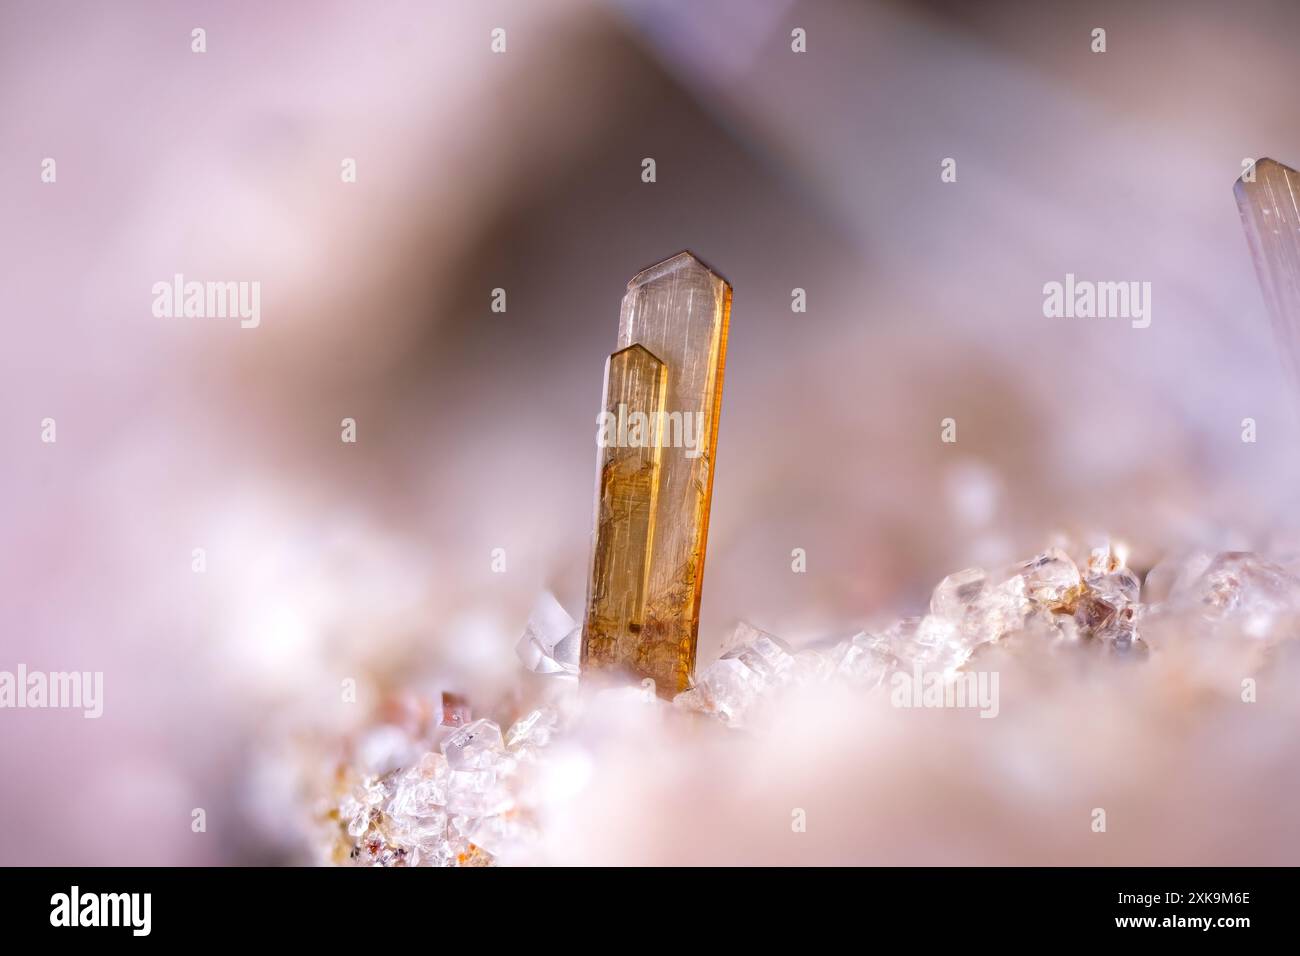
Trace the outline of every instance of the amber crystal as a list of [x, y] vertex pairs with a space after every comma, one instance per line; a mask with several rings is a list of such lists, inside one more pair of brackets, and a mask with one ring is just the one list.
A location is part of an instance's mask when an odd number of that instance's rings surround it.
[[643, 416], [635, 443], [608, 443], [601, 445], [597, 488], [596, 541], [591, 560], [587, 621], [600, 624], [585, 633], [582, 669], [617, 666], [624, 661], [635, 660], [644, 624], [662, 453], [660, 439], [666, 372], [664, 364], [638, 343], [612, 354], [607, 361], [605, 381], [605, 409], [618, 422], [627, 423], [632, 416]]
[[595, 528], [581, 658], [582, 673], [614, 672], [640, 679], [653, 678], [658, 694], [669, 698], [689, 686], [694, 664], [731, 294], [730, 285], [687, 251], [636, 274], [622, 302], [618, 350], [608, 359], [603, 410], [609, 424], [598, 458]]
[[1300, 382], [1300, 172], [1266, 157], [1257, 161], [1237, 182], [1234, 190], [1243, 225], [1267, 308], [1291, 370]]

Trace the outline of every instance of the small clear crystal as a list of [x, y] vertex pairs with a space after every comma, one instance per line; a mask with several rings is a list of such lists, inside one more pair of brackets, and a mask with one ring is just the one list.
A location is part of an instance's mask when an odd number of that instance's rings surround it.
[[541, 594], [530, 616], [524, 633], [516, 647], [517, 654], [527, 669], [539, 674], [565, 674], [576, 675], [578, 671], [578, 658], [581, 646], [581, 629], [550, 591]]
[[460, 729], [443, 741], [441, 748], [449, 766], [454, 770], [464, 770], [492, 768], [506, 752], [500, 729], [492, 720], [479, 719]]
[[471, 770], [451, 770], [447, 775], [447, 811], [476, 818], [503, 812], [510, 807], [512, 801], [507, 791], [501, 786], [497, 773], [491, 769], [475, 769]]
[[535, 709], [514, 723], [505, 735], [505, 745], [509, 751], [520, 755], [535, 756], [538, 750], [547, 746], [559, 724], [558, 714], [548, 709]]
[[763, 678], [766, 683], [775, 686], [787, 683], [793, 678], [796, 666], [796, 660], [789, 646], [779, 638], [742, 623], [736, 630], [737, 641], [733, 640], [731, 648], [723, 655], [723, 659], [737, 659]]
[[719, 658], [706, 668], [697, 681], [697, 687], [702, 693], [710, 708], [730, 722], [741, 723], [745, 714], [763, 691], [765, 682], [762, 676], [737, 657]]
[[921, 618], [905, 618], [888, 629], [884, 635], [893, 654], [907, 667], [919, 665], [926, 670], [950, 671], [960, 667], [970, 657], [970, 648], [962, 633], [952, 621], [931, 614]]
[[979, 604], [985, 593], [987, 581], [985, 571], [979, 568], [969, 568], [947, 576], [934, 589], [930, 604], [930, 612], [937, 617], [949, 620], [960, 625], [964, 623], [966, 618]]
[[447, 800], [446, 783], [447, 762], [441, 754], [429, 752], [425, 754], [417, 764], [406, 771], [398, 780], [395, 792], [389, 804], [389, 813], [417, 817], [422, 815], [430, 808], [444, 806]]
[[1223, 552], [1213, 557], [1198, 576], [1179, 577], [1170, 595], [1170, 602], [1199, 608], [1204, 616], [1212, 620], [1237, 619], [1245, 632], [1254, 636], [1265, 636], [1273, 630], [1273, 625], [1278, 615], [1300, 611], [1300, 579], [1285, 568], [1252, 552]]
[[1026, 592], [1030, 600], [1049, 611], [1072, 607], [1079, 594], [1082, 581], [1078, 567], [1061, 548], [1052, 547], [1019, 567], [1019, 574], [1024, 579]]
[[899, 666], [898, 658], [891, 652], [888, 639], [866, 632], [860, 632], [841, 646], [841, 654], [837, 670], [839, 675], [852, 683], [865, 689], [875, 688]]

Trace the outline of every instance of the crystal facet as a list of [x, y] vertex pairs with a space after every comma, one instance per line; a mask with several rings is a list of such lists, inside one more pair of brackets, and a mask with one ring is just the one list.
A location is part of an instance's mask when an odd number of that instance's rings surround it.
[[892, 653], [901, 661], [912, 666], [920, 666], [923, 670], [947, 672], [960, 667], [970, 656], [970, 647], [959, 629], [949, 620], [931, 614], [921, 618], [904, 618], [887, 630], [884, 636]]
[[1300, 612], [1300, 579], [1285, 568], [1257, 554], [1248, 552], [1224, 552], [1214, 556], [1202, 569], [1199, 562], [1192, 568], [1201, 572], [1197, 575], [1186, 575], [1175, 584], [1169, 599], [1176, 605], [1196, 607], [1208, 620], [1221, 621], [1236, 618], [1241, 624], [1243, 632], [1253, 636], [1265, 636], [1275, 629], [1278, 621]]
[[861, 631], [843, 645], [837, 669], [839, 675], [855, 685], [868, 689], [876, 687], [899, 666], [898, 658], [892, 653], [887, 639]]
[[1019, 571], [1025, 582], [1025, 588], [1030, 599], [1050, 611], [1071, 607], [1079, 595], [1082, 581], [1078, 568], [1068, 555], [1060, 549], [1053, 547], [1021, 566]]
[[646, 604], [663, 450], [661, 446], [666, 377], [665, 364], [638, 343], [611, 354], [606, 365], [604, 412], [618, 423], [614, 440], [605, 442], [600, 449], [595, 527], [596, 543], [592, 549], [583, 668], [613, 668], [637, 660], [646, 623]]
[[442, 743], [442, 752], [452, 770], [465, 770], [489, 768], [505, 753], [505, 747], [498, 724], [486, 719], [480, 719], [469, 724], [455, 732]]
[[525, 632], [516, 646], [517, 653], [527, 669], [542, 674], [576, 674], [578, 670], [577, 650], [579, 627], [550, 592], [544, 592], [539, 598], [530, 616]]
[[[731, 296], [730, 285], [686, 251], [644, 271], [632, 279], [622, 303], [618, 350], [609, 358], [603, 412], [619, 421], [616, 443], [600, 448], [595, 528], [581, 658], [583, 672], [618, 671], [639, 679], [652, 678], [660, 695], [670, 698], [688, 688], [693, 670]], [[652, 417], [649, 428], [642, 427], [640, 440], [634, 438], [634, 411]]]
[[776, 686], [787, 683], [792, 679], [797, 663], [793, 653], [786, 643], [773, 635], [759, 630], [745, 623], [738, 626], [729, 647], [722, 657], [729, 659], [736, 658], [759, 675], [770, 685]]
[[1300, 382], [1300, 173], [1271, 159], [1263, 158], [1254, 163], [1236, 183], [1234, 190], [1243, 226], [1267, 307], [1277, 335], [1288, 358], [1291, 371]]
[[735, 725], [742, 723], [745, 712], [752, 706], [764, 689], [764, 680], [760, 675], [737, 658], [720, 658], [707, 667], [700, 676], [696, 690], [702, 692], [708, 708]]

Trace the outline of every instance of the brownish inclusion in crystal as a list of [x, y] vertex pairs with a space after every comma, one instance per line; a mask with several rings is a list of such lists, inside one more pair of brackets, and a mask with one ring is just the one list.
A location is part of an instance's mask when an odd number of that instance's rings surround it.
[[581, 659], [583, 675], [604, 671], [654, 680], [659, 694], [668, 698], [689, 687], [695, 659], [699, 611], [732, 287], [687, 251], [640, 272], [630, 283], [622, 304], [618, 350], [608, 359], [603, 410], [621, 423], [633, 422], [599, 450], [595, 526]]

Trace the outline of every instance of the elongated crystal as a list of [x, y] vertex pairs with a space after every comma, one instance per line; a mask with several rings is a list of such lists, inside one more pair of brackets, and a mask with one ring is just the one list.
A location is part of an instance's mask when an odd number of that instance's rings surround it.
[[1237, 182], [1234, 190], [1243, 225], [1267, 308], [1296, 383], [1300, 385], [1300, 173], [1272, 159], [1259, 159]]
[[[605, 387], [604, 420], [611, 423], [613, 440], [628, 447], [602, 448], [599, 460], [596, 521], [581, 661], [583, 672], [616, 671], [655, 681], [657, 693], [669, 698], [688, 687], [693, 672], [731, 297], [731, 286], [687, 251], [640, 272], [630, 281], [621, 309], [618, 351], [610, 359]], [[632, 410], [655, 410], [654, 455], [637, 446]], [[655, 361], [663, 374], [658, 399], [651, 386]], [[620, 417], [619, 404], [626, 406], [626, 419]]]
[[613, 353], [606, 362], [605, 400], [599, 450], [595, 528], [581, 666], [584, 670], [614, 667], [636, 659], [644, 626], [661, 466], [661, 431], [667, 370], [662, 362], [638, 343]]

